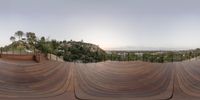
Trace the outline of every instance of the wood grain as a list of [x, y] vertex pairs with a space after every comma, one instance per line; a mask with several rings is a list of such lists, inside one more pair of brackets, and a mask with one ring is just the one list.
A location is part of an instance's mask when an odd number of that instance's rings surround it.
[[0, 59], [0, 100], [200, 100], [200, 60], [189, 61], [170, 63], [152, 63], [136, 61], [132, 62], [121, 62], [111, 61], [96, 63], [90, 63], [86, 64], [65, 62], [49, 61], [48, 60], [41, 63], [36, 63], [29, 61], [17, 62], [19, 61], [12, 61]]

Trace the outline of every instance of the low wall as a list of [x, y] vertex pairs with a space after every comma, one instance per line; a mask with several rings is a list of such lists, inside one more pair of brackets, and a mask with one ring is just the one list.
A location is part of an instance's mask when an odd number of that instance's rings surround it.
[[46, 61], [47, 60], [48, 60], [45, 54], [41, 53], [37, 53], [33, 56], [33, 60], [34, 60], [39, 63], [42, 62]]
[[65, 61], [61, 58], [60, 58], [57, 56], [53, 54], [47, 54], [47, 58], [50, 60], [59, 61], [59, 62], [63, 62]]
[[12, 54], [1, 54], [0, 57], [2, 58], [16, 60], [34, 60], [34, 55], [32, 54], [26, 55]]
[[20, 54], [22, 55], [18, 54], [0, 54], [0, 58], [14, 60], [33, 60], [39, 63], [44, 61], [48, 60], [46, 56], [44, 54], [40, 53], [35, 53], [37, 54]]

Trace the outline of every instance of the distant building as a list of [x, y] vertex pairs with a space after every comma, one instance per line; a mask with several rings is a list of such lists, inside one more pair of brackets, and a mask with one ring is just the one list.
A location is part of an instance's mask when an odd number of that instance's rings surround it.
[[143, 53], [135, 53], [135, 55], [139, 56], [143, 56]]

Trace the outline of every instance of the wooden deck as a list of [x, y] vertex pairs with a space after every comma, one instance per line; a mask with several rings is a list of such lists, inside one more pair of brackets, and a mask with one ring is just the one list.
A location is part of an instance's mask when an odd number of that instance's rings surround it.
[[0, 59], [0, 100], [200, 100], [200, 61], [196, 60], [192, 61], [188, 61], [173, 63], [166, 63], [162, 64], [156, 63], [150, 63], [137, 61], [135, 62], [106, 62], [85, 64], [65, 62], [49, 61], [48, 60], [41, 63], [37, 63], [28, 61], [19, 62], [21, 61], [12, 61]]

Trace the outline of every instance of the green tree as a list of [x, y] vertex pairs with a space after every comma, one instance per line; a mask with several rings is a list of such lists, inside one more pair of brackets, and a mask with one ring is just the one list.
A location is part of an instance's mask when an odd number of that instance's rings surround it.
[[51, 44], [52, 52], [50, 53], [57, 54], [59, 46], [60, 46], [59, 42], [58, 42], [55, 40], [51, 40]]
[[12, 42], [12, 52], [14, 55], [14, 43], [16, 38], [13, 36], [11, 36], [10, 39]]
[[26, 35], [28, 44], [29, 44], [32, 49], [36, 48], [35, 47], [36, 40], [36, 36], [35, 33], [31, 32], [27, 32]]
[[23, 35], [24, 35], [23, 31], [17, 31], [16, 33], [15, 31], [15, 36], [17, 36], [19, 40], [21, 40]]

